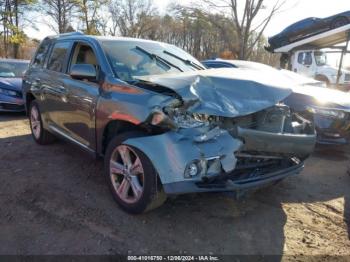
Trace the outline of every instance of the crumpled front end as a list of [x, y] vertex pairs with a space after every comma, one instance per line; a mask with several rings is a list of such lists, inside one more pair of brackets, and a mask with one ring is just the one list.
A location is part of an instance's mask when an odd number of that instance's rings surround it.
[[[214, 191], [227, 191], [258, 187], [300, 172], [303, 167], [303, 162], [312, 152], [315, 144], [316, 136], [313, 124], [280, 102], [284, 100], [292, 93], [287, 84], [272, 80], [273, 76], [261, 74], [254, 71], [254, 79], [251, 71], [239, 70], [233, 75], [231, 70], [216, 70], [212, 69], [182, 73], [142, 77], [136, 85], [144, 90], [155, 92], [165, 99], [144, 99], [147, 109], [138, 114], [140, 125], [148, 132], [146, 136], [128, 139], [123, 143], [137, 148], [146, 154], [153, 164], [158, 173], [166, 193], [173, 194]], [[123, 106], [131, 111], [137, 110], [137, 106]]]
[[149, 121], [157, 126], [169, 130], [158, 135], [128, 139], [125, 144], [133, 146], [143, 151], [153, 163], [159, 175], [164, 189], [167, 194], [179, 194], [195, 192], [224, 191], [236, 191], [259, 187], [298, 173], [303, 169], [303, 161], [313, 150], [316, 139], [315, 132], [312, 123], [293, 112], [285, 105], [276, 105], [255, 113], [234, 118], [211, 116], [203, 114], [194, 114], [186, 112], [186, 107], [166, 107], [163, 112], [155, 112]]

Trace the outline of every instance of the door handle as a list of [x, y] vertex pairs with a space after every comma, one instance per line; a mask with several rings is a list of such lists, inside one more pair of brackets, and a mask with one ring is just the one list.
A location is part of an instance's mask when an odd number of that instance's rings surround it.
[[66, 93], [66, 88], [63, 86], [57, 86], [58, 91], [64, 93]]
[[35, 80], [34, 78], [33, 84], [39, 84], [40, 82], [40, 78], [36, 78]]
[[35, 88], [40, 88], [40, 79], [39, 78], [35, 78], [33, 82], [31, 82], [31, 86]]

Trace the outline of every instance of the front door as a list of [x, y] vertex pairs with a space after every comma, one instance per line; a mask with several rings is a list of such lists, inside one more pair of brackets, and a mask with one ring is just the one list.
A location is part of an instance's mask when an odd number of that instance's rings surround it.
[[67, 103], [65, 106], [65, 110], [63, 118], [62, 125], [69, 136], [76, 140], [84, 146], [95, 151], [96, 147], [95, 134], [95, 113], [97, 101], [100, 90], [97, 80], [90, 80], [84, 79], [80, 80], [74, 79], [68, 75], [72, 67], [76, 64], [89, 64], [94, 66], [99, 73], [99, 64], [93, 49], [89, 44], [82, 42], [75, 42], [72, 51], [68, 65], [66, 77], [63, 80], [63, 84], [67, 93]]
[[311, 51], [307, 51], [305, 52], [300, 52], [298, 53], [297, 62], [296, 72], [308, 77], [313, 77], [315, 69], [314, 68], [314, 62], [312, 58], [312, 53]]

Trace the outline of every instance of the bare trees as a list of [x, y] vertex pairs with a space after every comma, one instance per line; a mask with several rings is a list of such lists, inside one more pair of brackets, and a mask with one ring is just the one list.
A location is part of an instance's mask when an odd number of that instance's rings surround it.
[[115, 36], [118, 32], [121, 36], [136, 37], [140, 37], [147, 34], [152, 29], [152, 25], [153, 19], [157, 14], [156, 8], [153, 5], [152, 0], [112, 0], [109, 6], [109, 10], [111, 15], [112, 25], [110, 33]]
[[75, 0], [77, 3], [77, 13], [80, 14], [76, 17], [82, 22], [83, 26], [83, 27], [82, 31], [87, 34], [94, 35], [99, 35], [102, 33], [100, 29], [103, 31], [106, 22], [100, 13], [99, 14], [100, 9], [103, 9], [109, 1], [107, 0]]
[[231, 0], [203, 0], [208, 4], [194, 7], [174, 5], [168, 8], [167, 15], [161, 16], [157, 15], [150, 0], [112, 0], [109, 9], [113, 24], [111, 28], [111, 35], [117, 35], [147, 38], [172, 43], [185, 49], [198, 58], [219, 57], [223, 52], [227, 56], [242, 59], [257, 58], [266, 61], [271, 61], [270, 54], [266, 55], [263, 47], [266, 40], [263, 36], [263, 32], [273, 16], [278, 12], [283, 5], [285, 0], [274, 0], [273, 5], [269, 1], [269, 6], [265, 5], [264, 0], [247, 0], [243, 1]]
[[[73, 30], [72, 26], [85, 33], [97, 35], [117, 35], [156, 40], [170, 43], [178, 46], [186, 50], [199, 59], [218, 57], [246, 59], [250, 59], [272, 63], [275, 56], [265, 52], [263, 48], [266, 40], [263, 35], [264, 30], [275, 14], [279, 11], [285, 0], [207, 0], [197, 1], [199, 6], [190, 6], [170, 5], [165, 15], [161, 15], [151, 0], [39, 0], [38, 12], [50, 18], [50, 26], [56, 33], [62, 33]], [[18, 57], [18, 47], [23, 43], [24, 35], [19, 22], [24, 19], [21, 13], [25, 5], [33, 5], [35, 0], [0, 0], [0, 35], [3, 40], [4, 50], [8, 50], [9, 45], [14, 48], [13, 56]]]
[[0, 31], [0, 35], [2, 36], [3, 48], [3, 55], [8, 57], [11, 46], [12, 48], [12, 56], [16, 58], [19, 56], [19, 48], [21, 44], [25, 41], [25, 35], [22, 29], [25, 19], [25, 10], [30, 10], [31, 6], [35, 3], [35, 0], [0, 0], [0, 24], [2, 28], [2, 31]]
[[72, 17], [74, 10], [74, 9], [77, 5], [77, 4], [76, 0], [42, 0], [41, 5], [42, 3], [42, 8], [43, 12], [51, 18], [54, 22], [54, 24], [49, 24], [49, 25], [54, 31], [58, 33], [62, 33], [67, 32], [69, 28], [71, 25]]
[[41, 0], [42, 8], [43, 12], [47, 15], [52, 19], [54, 23], [49, 25], [55, 32], [59, 33], [63, 33], [67, 32], [72, 31], [72, 23], [79, 23], [80, 21], [82, 31], [87, 34], [94, 34], [92, 35], [100, 34], [99, 29], [102, 21], [104, 21], [102, 17], [99, 16], [100, 9], [104, 7], [109, 0]]
[[[163, 17], [156, 23], [157, 27], [156, 39], [162, 41], [174, 44], [186, 50], [197, 58], [205, 58], [218, 57], [223, 52], [230, 49], [231, 46], [234, 46], [235, 41], [234, 32], [230, 27], [228, 19], [222, 15], [218, 14], [207, 14], [199, 9], [189, 9], [182, 6], [174, 6], [168, 11], [168, 15]], [[215, 24], [216, 23], [221, 24], [223, 30], [219, 30]]]
[[[232, 26], [235, 30], [236, 35], [239, 40], [238, 53], [238, 57], [241, 59], [248, 59], [252, 54], [254, 48], [261, 38], [264, 31], [274, 15], [278, 12], [287, 0], [275, 0], [271, 7], [263, 0], [247, 0], [243, 1], [231, 0], [205, 0], [211, 9], [225, 13], [231, 19]], [[238, 2], [242, 3], [241, 6]]]

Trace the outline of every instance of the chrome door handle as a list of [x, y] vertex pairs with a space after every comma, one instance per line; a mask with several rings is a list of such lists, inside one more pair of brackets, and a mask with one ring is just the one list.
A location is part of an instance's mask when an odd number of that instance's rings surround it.
[[57, 89], [61, 92], [66, 92], [66, 88], [63, 86], [57, 86]]

